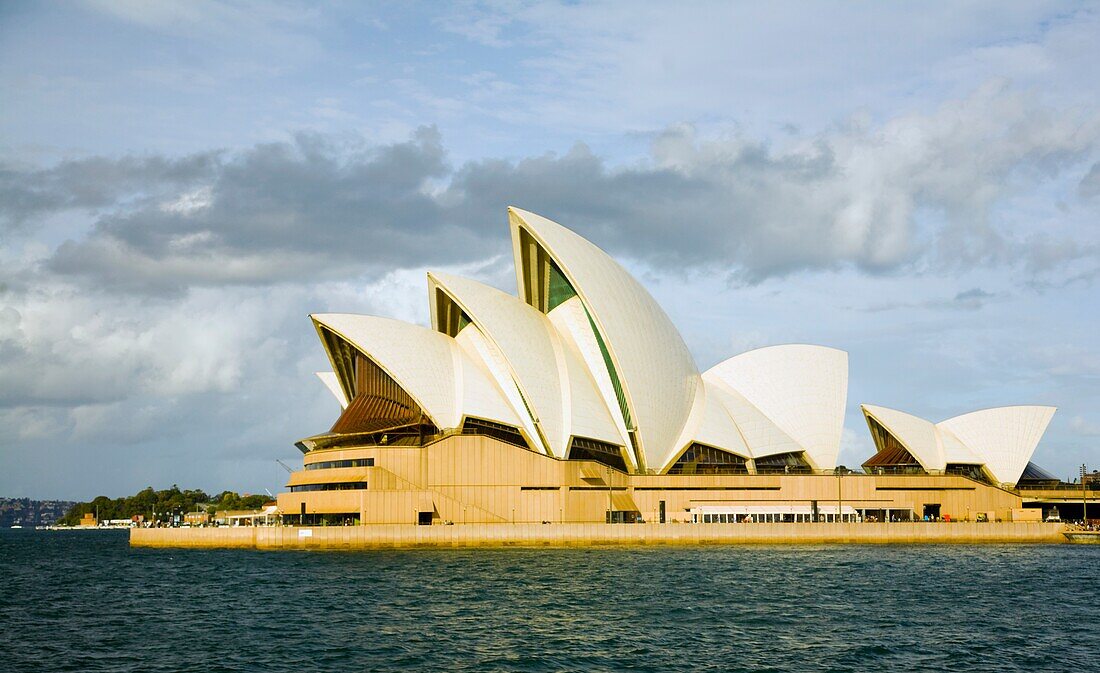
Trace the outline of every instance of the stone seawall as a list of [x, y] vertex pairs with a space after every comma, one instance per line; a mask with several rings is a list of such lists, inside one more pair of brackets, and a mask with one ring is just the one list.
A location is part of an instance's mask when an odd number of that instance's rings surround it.
[[346, 527], [276, 527], [131, 529], [130, 546], [148, 547], [280, 549], [370, 549], [374, 548], [629, 545], [777, 544], [1055, 543], [1065, 543], [1064, 525], [1049, 523], [961, 523], [739, 524], [477, 524], [445, 526], [373, 525]]

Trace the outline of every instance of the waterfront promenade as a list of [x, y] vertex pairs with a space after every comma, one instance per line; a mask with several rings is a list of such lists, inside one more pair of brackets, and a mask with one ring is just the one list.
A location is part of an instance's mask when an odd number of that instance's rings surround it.
[[136, 528], [130, 534], [130, 546], [146, 547], [289, 549], [368, 549], [375, 548], [625, 545], [783, 544], [1052, 543], [1065, 543], [1065, 525], [1054, 523], [938, 523], [908, 522], [904, 523], [790, 523], [719, 525], [715, 524], [531, 524], [481, 524], [420, 526], [403, 524], [330, 527]]

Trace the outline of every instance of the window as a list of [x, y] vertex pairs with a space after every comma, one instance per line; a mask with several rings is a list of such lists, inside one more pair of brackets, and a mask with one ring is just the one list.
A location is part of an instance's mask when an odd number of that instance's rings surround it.
[[471, 322], [469, 316], [440, 288], [436, 288], [436, 295], [437, 323], [439, 331], [449, 336], [454, 337]]
[[564, 274], [554, 262], [549, 261], [548, 282], [547, 313], [571, 298], [577, 295], [576, 291], [565, 277]]
[[363, 490], [367, 489], [367, 482], [342, 482], [319, 484], [308, 484], [293, 486], [290, 487], [290, 492], [336, 491], [341, 490]]
[[363, 458], [320, 462], [307, 464], [304, 467], [305, 470], [313, 470], [343, 468], [364, 467], [370, 467], [374, 466], [374, 458]]
[[613, 468], [623, 472], [627, 471], [621, 447], [601, 441], [580, 437], [573, 437], [567, 455], [570, 460], [591, 460]]
[[591, 328], [600, 350], [607, 370], [625, 423], [627, 428], [632, 428], [633, 424], [622, 385], [605, 342], [590, 313], [585, 307], [585, 312]]
[[[1028, 462], [1024, 470], [1018, 483], [1018, 487], [1023, 488], [1057, 488], [1060, 482], [1059, 478], [1050, 474], [1032, 462]], [[1086, 475], [1086, 484], [1088, 480]]]
[[747, 459], [713, 447], [693, 442], [674, 465], [669, 469], [668, 474], [673, 475], [708, 474], [747, 474]]
[[510, 444], [525, 448], [529, 448], [525, 439], [517, 428], [507, 425], [473, 417], [466, 417], [462, 429], [462, 434], [472, 434], [490, 436]]
[[763, 457], [755, 460], [756, 469], [758, 473], [774, 474], [779, 473], [804, 474], [813, 472], [805, 459], [802, 452], [790, 452]]
[[970, 464], [946, 464], [945, 473], [959, 475], [983, 483], [988, 483], [988, 480], [980, 465]]

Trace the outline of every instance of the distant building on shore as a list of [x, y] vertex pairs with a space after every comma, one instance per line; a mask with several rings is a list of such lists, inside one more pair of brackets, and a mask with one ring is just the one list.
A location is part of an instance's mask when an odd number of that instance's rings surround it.
[[189, 512], [184, 515], [184, 523], [190, 526], [199, 526], [208, 524], [211, 519], [209, 513], [205, 511], [196, 511], [192, 512]]

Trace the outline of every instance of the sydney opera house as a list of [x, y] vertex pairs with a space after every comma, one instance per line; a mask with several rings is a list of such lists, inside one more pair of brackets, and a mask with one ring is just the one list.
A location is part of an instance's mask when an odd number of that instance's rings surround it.
[[848, 357], [844, 351], [816, 345], [781, 345], [745, 352], [700, 373], [678, 330], [642, 285], [602, 250], [562, 225], [514, 207], [508, 211], [518, 289], [517, 297], [469, 279], [433, 271], [427, 278], [431, 328], [380, 317], [346, 314], [319, 314], [310, 316], [333, 369], [318, 374], [343, 409], [329, 431], [300, 440], [305, 469], [295, 472], [277, 502], [285, 521], [305, 523], [690, 522], [911, 520], [926, 517], [1023, 517], [1022, 483], [1058, 482], [1029, 461], [1055, 409], [1037, 406], [984, 410], [935, 423], [895, 410], [865, 404], [862, 408], [877, 451], [858, 472], [837, 466], [847, 397]]

